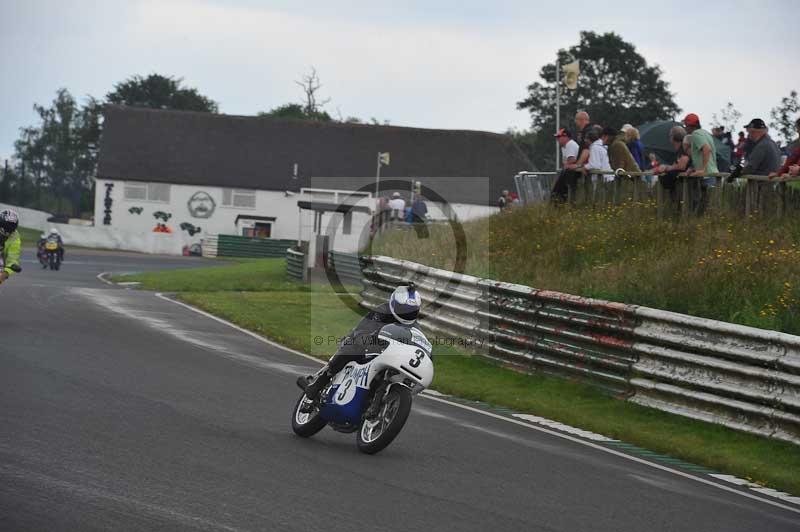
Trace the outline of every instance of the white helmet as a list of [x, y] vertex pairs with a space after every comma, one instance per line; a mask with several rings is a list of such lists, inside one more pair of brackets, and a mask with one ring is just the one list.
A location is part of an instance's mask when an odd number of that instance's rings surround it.
[[55, 228], [51, 228], [49, 232], [50, 235], [59, 235], [59, 233], [57, 229]]
[[414, 283], [409, 283], [408, 285], [398, 286], [391, 295], [389, 302], [389, 309], [396, 320], [401, 323], [407, 325], [412, 325], [417, 319], [422, 302], [420, 294], [416, 290]]
[[8, 209], [0, 211], [0, 235], [4, 240], [10, 236], [17, 229], [19, 221], [18, 215], [15, 210]]

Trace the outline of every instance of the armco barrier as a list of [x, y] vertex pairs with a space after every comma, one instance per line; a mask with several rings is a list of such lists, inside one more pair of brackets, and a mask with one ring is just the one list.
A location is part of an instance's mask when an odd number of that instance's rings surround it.
[[353, 254], [334, 251], [329, 251], [327, 267], [330, 272], [334, 273], [341, 283], [345, 285], [360, 284], [362, 281], [361, 268], [358, 256]]
[[201, 243], [202, 255], [204, 257], [214, 258], [218, 256], [218, 235], [209, 235], [201, 239]]
[[307, 280], [307, 269], [305, 265], [306, 260], [305, 255], [302, 251], [290, 248], [285, 249], [286, 257], [286, 269], [288, 277], [295, 280], [303, 281]]
[[295, 244], [296, 240], [272, 239], [264, 239], [250, 238], [232, 235], [218, 235], [217, 256], [224, 257], [250, 257], [257, 258], [284, 257], [286, 253], [286, 249]]
[[757, 434], [800, 444], [800, 337], [636, 306], [585, 298], [454, 273], [387, 257], [365, 256], [363, 305], [369, 309], [384, 301], [397, 282], [414, 280], [423, 297], [422, 323], [438, 332], [470, 342], [486, 355], [523, 369], [538, 370], [584, 380], [612, 391], [636, 403]]

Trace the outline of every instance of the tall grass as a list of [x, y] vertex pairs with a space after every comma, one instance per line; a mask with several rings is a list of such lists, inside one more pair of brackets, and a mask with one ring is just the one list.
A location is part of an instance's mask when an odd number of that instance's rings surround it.
[[[648, 200], [597, 207], [579, 207], [538, 205], [508, 210], [486, 219], [463, 224], [466, 240], [466, 273], [546, 289], [652, 307], [764, 328], [800, 334], [800, 221], [790, 216], [777, 220], [717, 211], [686, 222], [658, 219], [656, 203]], [[456, 239], [450, 226], [432, 226], [430, 239], [419, 239], [414, 231], [388, 231], [373, 243], [372, 252], [411, 260], [440, 268], [453, 269], [456, 262]]]

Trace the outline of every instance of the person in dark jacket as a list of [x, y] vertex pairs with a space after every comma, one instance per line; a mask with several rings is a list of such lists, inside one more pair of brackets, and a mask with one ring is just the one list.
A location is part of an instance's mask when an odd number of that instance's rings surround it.
[[780, 166], [781, 155], [780, 150], [775, 142], [768, 134], [768, 128], [762, 119], [756, 118], [749, 122], [745, 127], [748, 132], [748, 137], [752, 143], [747, 158], [747, 165], [741, 170], [741, 175], [768, 175], [773, 172], [777, 171]]
[[379, 332], [386, 324], [396, 324], [410, 328], [415, 325], [421, 306], [421, 298], [413, 283], [396, 287], [387, 302], [380, 305], [368, 313], [345, 337], [341, 342], [338, 350], [321, 370], [312, 375], [298, 377], [297, 383], [311, 401], [301, 408], [301, 412], [307, 413], [313, 411], [322, 391], [335, 375], [351, 361], [359, 362], [369, 353], [379, 353], [382, 349], [378, 339]]

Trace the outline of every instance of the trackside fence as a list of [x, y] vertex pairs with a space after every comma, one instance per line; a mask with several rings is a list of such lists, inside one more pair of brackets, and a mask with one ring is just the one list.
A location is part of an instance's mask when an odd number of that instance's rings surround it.
[[333, 272], [342, 284], [357, 285], [362, 282], [361, 268], [358, 255], [334, 251], [330, 251], [329, 253], [327, 266], [328, 270]]
[[287, 278], [288, 278], [300, 281], [307, 281], [306, 257], [304, 251], [293, 248], [285, 248]]
[[800, 444], [800, 337], [643, 307], [592, 299], [444, 271], [412, 262], [381, 256], [361, 256], [364, 287], [362, 306], [372, 308], [383, 301], [400, 281], [415, 281], [423, 297], [422, 324], [440, 334], [469, 342], [485, 355], [522, 370], [539, 371], [579, 379], [601, 387], [635, 403], [761, 435]]
[[296, 240], [278, 239], [265, 239], [251, 238], [234, 235], [210, 235], [202, 239], [201, 244], [204, 256], [212, 257], [270, 258], [284, 257], [287, 248], [295, 244]]
[[[571, 204], [598, 206], [622, 203], [626, 201], [642, 202], [651, 201], [657, 205], [659, 218], [678, 216], [685, 220], [691, 216], [700, 215], [709, 210], [725, 210], [744, 213], [749, 216], [755, 214], [782, 217], [800, 212], [800, 189], [790, 183], [800, 181], [800, 177], [786, 175], [770, 178], [758, 175], [733, 176], [729, 173], [679, 175], [670, 183], [664, 175], [656, 174], [652, 171], [638, 172], [629, 172], [619, 169], [603, 176], [604, 170], [586, 169], [587, 175], [581, 177], [569, 188], [567, 201]], [[517, 191], [523, 204], [545, 203], [551, 199], [551, 192], [558, 176], [551, 172], [522, 172], [514, 177]]]

